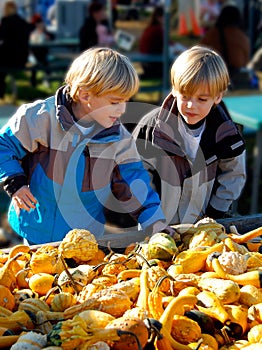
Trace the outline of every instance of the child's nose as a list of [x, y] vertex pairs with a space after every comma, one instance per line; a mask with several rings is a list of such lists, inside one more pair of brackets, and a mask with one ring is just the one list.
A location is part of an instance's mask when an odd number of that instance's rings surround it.
[[188, 101], [187, 103], [187, 107], [190, 108], [192, 108], [193, 104], [193, 102], [192, 101]]
[[117, 107], [117, 111], [122, 114], [126, 111], [126, 104], [124, 101], [123, 103], [119, 103]]

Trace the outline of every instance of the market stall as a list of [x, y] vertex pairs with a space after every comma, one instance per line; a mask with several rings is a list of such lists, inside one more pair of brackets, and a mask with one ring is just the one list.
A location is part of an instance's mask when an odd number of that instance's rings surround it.
[[[0, 336], [0, 348], [9, 349], [108, 349], [134, 350], [139, 349], [177, 349], [181, 350], [200, 349], [221, 350], [242, 348], [246, 350], [261, 349], [256, 345], [262, 342], [262, 255], [260, 251], [262, 228], [262, 215], [231, 218], [217, 222], [209, 218], [199, 221], [195, 225], [185, 224], [173, 226], [181, 236], [180, 242], [175, 242], [172, 237], [164, 233], [157, 233], [151, 237], [146, 237], [140, 232], [105, 235], [104, 239], [97, 241], [92, 233], [86, 230], [77, 229], [69, 231], [63, 241], [37, 246], [18, 245], [0, 252], [0, 328], [2, 332]], [[122, 247], [122, 253], [115, 251], [113, 247]]]

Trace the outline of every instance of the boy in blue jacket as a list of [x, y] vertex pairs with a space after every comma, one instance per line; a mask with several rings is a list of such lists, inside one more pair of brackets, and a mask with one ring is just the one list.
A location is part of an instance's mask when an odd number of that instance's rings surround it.
[[53, 97], [22, 105], [1, 130], [0, 137], [0, 178], [6, 191], [12, 198], [8, 215], [12, 228], [30, 244], [40, 244], [61, 240], [71, 228], [86, 228], [98, 238], [103, 236], [105, 220], [104, 207], [112, 193], [116, 201], [120, 201], [123, 208], [133, 216], [145, 231], [151, 233], [158, 232], [166, 227], [165, 220], [158, 195], [151, 189], [149, 176], [142, 164], [133, 139], [120, 121], [120, 117], [125, 111], [127, 101], [138, 91], [139, 83], [138, 75], [128, 58], [109, 48], [90, 48], [74, 60], [66, 75], [65, 85], [59, 88]]

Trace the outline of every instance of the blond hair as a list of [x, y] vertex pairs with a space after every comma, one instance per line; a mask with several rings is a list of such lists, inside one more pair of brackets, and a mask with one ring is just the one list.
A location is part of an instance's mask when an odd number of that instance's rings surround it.
[[230, 82], [228, 70], [224, 61], [220, 55], [212, 49], [202, 46], [194, 46], [180, 54], [171, 67], [171, 83], [174, 90], [187, 95], [193, 95], [198, 89], [200, 85], [206, 85], [209, 89], [211, 96], [214, 97], [221, 93], [225, 93]]
[[97, 96], [102, 96], [110, 93], [114, 93], [123, 96], [123, 98], [128, 99], [134, 95], [139, 89], [139, 78], [135, 69], [127, 57], [110, 48], [99, 48], [91, 48], [85, 51], [76, 58], [71, 65], [66, 75], [65, 82], [70, 88], [70, 95], [73, 101], [77, 101], [79, 88], [86, 89]]

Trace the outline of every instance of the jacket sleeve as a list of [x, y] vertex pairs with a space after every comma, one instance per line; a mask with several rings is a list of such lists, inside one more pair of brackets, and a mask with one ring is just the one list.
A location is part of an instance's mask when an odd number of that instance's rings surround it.
[[[111, 184], [112, 192], [126, 212], [128, 212], [140, 225], [143, 230], [150, 228], [154, 231], [153, 227], [155, 223], [165, 221], [165, 217], [161, 207], [160, 199], [157, 193], [150, 187], [150, 177], [147, 171], [144, 167], [136, 148], [135, 141], [129, 136], [129, 140], [124, 142], [125, 146], [121, 146], [122, 150], [114, 170]], [[163, 228], [167, 225], [162, 225]]]
[[217, 177], [217, 183], [215, 187], [216, 189], [212, 195], [209, 204], [208, 210], [210, 211], [214, 210], [226, 213], [234, 200], [238, 199], [244, 187], [246, 180], [246, 151], [243, 151], [240, 155], [233, 158], [227, 159], [221, 159], [219, 162], [219, 173]]
[[29, 153], [34, 151], [38, 148], [38, 143], [41, 139], [41, 130], [45, 127], [44, 125], [40, 126], [36, 118], [32, 118], [35, 113], [32, 111], [27, 117], [25, 111], [26, 106], [21, 106], [17, 111], [2, 128], [0, 132], [0, 182], [4, 182], [4, 188], [9, 195], [11, 196], [20, 188], [24, 185], [27, 185], [27, 177], [21, 164], [22, 159]]
[[14, 134], [11, 127], [9, 122], [1, 129], [0, 140], [0, 181], [4, 183], [4, 188], [9, 195], [11, 196], [22, 186], [27, 184], [27, 178], [21, 165], [20, 161], [27, 153], [25, 149], [21, 143]]
[[157, 155], [158, 149], [152, 143], [152, 134], [155, 123], [156, 114], [155, 110], [151, 113], [146, 114], [139, 122], [133, 131], [132, 135], [136, 143], [136, 146], [142, 160], [144, 166], [148, 173], [150, 177], [150, 183], [152, 188], [157, 191], [158, 195], [161, 196], [161, 180], [158, 171], [156, 171], [157, 163], [157, 158], [156, 153]]

